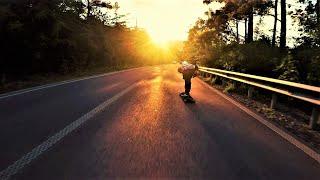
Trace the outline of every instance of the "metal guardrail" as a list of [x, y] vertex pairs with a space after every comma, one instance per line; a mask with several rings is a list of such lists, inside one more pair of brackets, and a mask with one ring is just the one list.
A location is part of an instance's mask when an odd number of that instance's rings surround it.
[[320, 118], [320, 87], [312, 86], [293, 82], [276, 79], [259, 76], [241, 73], [212, 68], [203, 67], [199, 67], [199, 70], [202, 76], [210, 77], [212, 79], [211, 83], [213, 84], [212, 75], [216, 76], [234, 81], [235, 82], [240, 82], [249, 85], [248, 92], [248, 98], [252, 98], [254, 87], [261, 88], [273, 92], [271, 101], [270, 108], [275, 108], [277, 101], [278, 94], [280, 94], [297, 99], [308, 102], [314, 105], [311, 116], [309, 124], [309, 128], [314, 128]]

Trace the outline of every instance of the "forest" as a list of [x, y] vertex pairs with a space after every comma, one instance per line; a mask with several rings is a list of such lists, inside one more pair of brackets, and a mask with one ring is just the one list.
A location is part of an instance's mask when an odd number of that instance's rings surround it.
[[[27, 80], [34, 76], [45, 76], [65, 75], [107, 67], [114, 67], [118, 68], [158, 64], [171, 62], [175, 60], [196, 60], [205, 66], [258, 75], [313, 85], [320, 86], [320, 4], [318, 0], [199, 0], [199, 4], [203, 3], [209, 7], [204, 17], [198, 19], [189, 31], [187, 40], [182, 49], [179, 42], [166, 48], [160, 47], [154, 43], [146, 31], [137, 27], [127, 27], [126, 16], [118, 13], [121, 4], [97, 0], [1, 0], [0, 5], [0, 54], [0, 87], [11, 82]], [[293, 26], [289, 23], [288, 18], [293, 19], [297, 27], [295, 39], [289, 39], [287, 30]], [[262, 23], [267, 16], [270, 21], [266, 24]], [[219, 8], [214, 7], [218, 2]]]
[[1, 43], [0, 74], [0, 86], [12, 82], [20, 80], [27, 80], [34, 76], [62, 75], [77, 72], [94, 70], [95, 68], [108, 67], [124, 67], [150, 65], [164, 63], [168, 60], [172, 60], [174, 55], [168, 48], [164, 49], [157, 46], [153, 43], [149, 36], [143, 29], [127, 27], [125, 17], [117, 12], [120, 6], [118, 3], [113, 4], [106, 2], [90, 0], [0, 0], [0, 39]]
[[[203, 0], [203, 2], [198, 2], [208, 5], [208, 11], [205, 12], [207, 18], [199, 18], [189, 32], [188, 40], [185, 44], [184, 50], [180, 56], [185, 59], [194, 59], [207, 66], [217, 68], [269, 77], [296, 82], [320, 86], [320, 53], [319, 49], [320, 43], [320, 0]], [[296, 36], [289, 44], [287, 29], [291, 28], [293, 25], [288, 22], [288, 18], [292, 18], [297, 27]], [[272, 20], [268, 22], [267, 26], [263, 26], [263, 20], [267, 17]], [[221, 5], [221, 8], [214, 9], [213, 3]], [[263, 33], [268, 30], [271, 34]], [[241, 31], [240, 27], [246, 29]]]

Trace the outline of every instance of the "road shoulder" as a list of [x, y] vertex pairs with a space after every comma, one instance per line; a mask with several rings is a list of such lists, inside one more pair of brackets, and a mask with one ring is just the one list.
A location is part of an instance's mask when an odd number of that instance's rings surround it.
[[18, 90], [4, 93], [0, 94], [0, 100], [5, 98], [23, 94], [31, 92], [49, 88], [67, 84], [81, 81], [86, 80], [97, 78], [105, 76], [113, 75], [125, 72], [127, 72], [139, 69], [145, 67], [140, 67], [136, 68], [132, 68], [118, 71], [116, 71], [105, 73], [89, 76], [71, 79], [63, 81], [45, 84], [44, 85], [36, 86], [28, 88]]
[[301, 150], [319, 163], [320, 163], [320, 154], [318, 153], [313, 149], [307, 145], [301, 140], [297, 138], [292, 134], [284, 129], [280, 127], [268, 120], [264, 118], [256, 112], [253, 111], [255, 110], [250, 109], [244, 105], [240, 103], [231, 97], [223, 93], [206, 83], [202, 80], [201, 79], [197, 79], [200, 83], [207, 87], [212, 91], [213, 91], [236, 106], [261, 123], [270, 129], [289, 142]]

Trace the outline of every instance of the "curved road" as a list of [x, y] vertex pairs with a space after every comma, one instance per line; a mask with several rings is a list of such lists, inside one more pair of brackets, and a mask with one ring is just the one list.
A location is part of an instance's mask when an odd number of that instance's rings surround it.
[[[1, 146], [0, 163], [1, 178], [9, 178], [3, 173], [13, 172], [11, 178], [19, 179], [102, 179], [119, 177], [124, 178], [167, 178], [226, 179], [320, 179], [320, 164], [291, 144], [228, 101], [208, 88], [197, 79], [193, 80], [192, 94], [198, 103], [192, 105], [183, 103], [178, 95], [183, 89], [184, 84], [174, 65], [140, 68], [113, 74], [41, 89], [16, 95], [0, 98], [0, 142]], [[15, 165], [13, 170], [8, 171], [10, 165], [30, 153], [38, 155], [35, 159], [25, 164], [23, 168], [19, 163]], [[47, 149], [43, 148], [35, 153], [33, 149], [42, 144], [48, 145], [48, 138], [57, 137], [57, 132], [60, 136], [60, 141], [55, 142]], [[81, 119], [83, 124], [79, 124], [73, 131], [60, 133], [62, 129], [72, 126]]]

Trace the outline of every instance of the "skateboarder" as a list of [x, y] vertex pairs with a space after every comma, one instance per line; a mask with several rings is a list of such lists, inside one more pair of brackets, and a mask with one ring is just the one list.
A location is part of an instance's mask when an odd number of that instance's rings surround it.
[[183, 66], [179, 67], [178, 71], [183, 74], [183, 78], [185, 81], [185, 92], [180, 94], [180, 96], [185, 98], [190, 97], [191, 85], [191, 79], [197, 75], [198, 67], [195, 61], [193, 64], [190, 64], [185, 61], [181, 63], [183, 64], [181, 65]]

